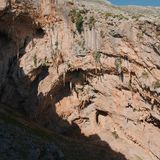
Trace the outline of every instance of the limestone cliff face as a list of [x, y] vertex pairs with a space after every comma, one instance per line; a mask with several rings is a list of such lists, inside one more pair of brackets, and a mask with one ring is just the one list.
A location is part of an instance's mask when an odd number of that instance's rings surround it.
[[112, 149], [125, 155], [126, 159], [135, 160], [137, 159], [156, 160], [160, 159], [160, 69], [160, 33], [159, 8], [119, 8], [108, 5], [103, 2], [75, 1], [58, 1], [50, 0], [34, 1], [18, 1], [8, 3], [4, 1], [0, 3], [0, 45], [1, 49], [0, 54], [0, 102], [26, 114], [30, 118], [48, 129], [53, 130], [61, 134], [66, 134], [73, 137], [78, 137], [76, 130], [70, 128], [73, 124], [79, 127], [81, 133], [87, 136], [98, 135], [99, 139], [94, 138], [91, 140], [95, 143], [107, 142]]

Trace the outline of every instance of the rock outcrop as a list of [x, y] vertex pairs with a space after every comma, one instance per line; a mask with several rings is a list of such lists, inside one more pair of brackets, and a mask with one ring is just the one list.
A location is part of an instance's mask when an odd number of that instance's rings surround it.
[[9, 1], [7, 0], [2, 0], [0, 3], [0, 11], [2, 11], [7, 8], [8, 4], [9, 6]]
[[96, 2], [98, 1], [90, 2], [86, 0], [79, 1], [49, 0], [33, 1], [18, 1], [7, 3], [7, 1], [0, 2], [0, 48], [0, 75], [1, 79], [0, 84], [0, 102], [21, 113], [38, 124], [59, 134], [65, 135], [71, 138], [92, 137], [88, 139], [94, 144], [102, 145], [106, 143], [114, 150], [123, 154], [129, 160], [151, 159], [156, 160], [160, 160], [160, 154], [159, 150], [160, 146], [160, 41], [160, 23], [159, 19], [160, 13], [159, 8], [149, 8], [117, 7], [105, 4], [104, 1]]

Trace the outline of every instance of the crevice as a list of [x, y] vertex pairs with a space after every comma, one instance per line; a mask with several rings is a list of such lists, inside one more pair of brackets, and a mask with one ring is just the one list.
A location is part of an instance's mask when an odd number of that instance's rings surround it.
[[109, 115], [110, 114], [106, 111], [104, 111], [96, 109], [96, 123], [99, 124], [99, 117], [100, 115], [105, 117]]
[[151, 123], [152, 124], [156, 127], [160, 129], [160, 120], [152, 115], [150, 115], [149, 118], [148, 117], [145, 121], [148, 123]]
[[160, 56], [160, 50], [153, 44], [151, 44], [152, 47], [155, 53]]
[[109, 53], [103, 52], [100, 53], [103, 54], [105, 56], [112, 58], [120, 58], [124, 60], [126, 60], [127, 57], [127, 61], [130, 63], [137, 64], [135, 65], [139, 66], [143, 68], [147, 68], [142, 64], [133, 59], [131, 59], [127, 56], [126, 58], [126, 55], [114, 55]]

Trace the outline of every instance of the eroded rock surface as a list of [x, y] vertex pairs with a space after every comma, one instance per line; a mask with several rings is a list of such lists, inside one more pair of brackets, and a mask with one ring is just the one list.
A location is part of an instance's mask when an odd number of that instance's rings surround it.
[[[21, 112], [43, 126], [60, 134], [76, 138], [82, 134], [86, 136], [98, 135], [99, 139], [92, 137], [92, 142], [101, 144], [101, 141], [108, 143], [112, 149], [125, 155], [126, 159], [135, 160], [137, 159], [156, 160], [160, 159], [160, 84], [160, 33], [159, 8], [135, 8], [135, 12], [133, 12], [134, 8], [119, 8], [108, 5], [103, 2], [73, 1], [65, 1], [31, 1], [30, 3], [24, 2], [25, 6], [21, 6], [21, 3], [11, 3], [10, 14], [1, 16], [0, 35], [0, 43], [1, 47], [0, 60], [0, 73], [1, 77], [0, 86], [0, 102], [13, 108]], [[73, 125], [78, 126], [81, 133], [77, 133]]]

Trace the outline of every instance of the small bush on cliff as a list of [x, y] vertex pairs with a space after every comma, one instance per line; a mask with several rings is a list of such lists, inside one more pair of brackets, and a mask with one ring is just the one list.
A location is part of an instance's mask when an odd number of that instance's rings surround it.
[[100, 51], [94, 51], [96, 52], [92, 52], [94, 53], [92, 54], [94, 59], [97, 63], [100, 63], [101, 53]]
[[124, 19], [127, 20], [129, 19], [122, 14], [116, 14], [118, 15], [114, 15], [113, 18], [118, 18], [120, 20]]
[[34, 66], [37, 67], [37, 58], [36, 53], [33, 57]]
[[134, 15], [133, 14], [132, 19], [135, 19], [137, 21], [144, 15], [138, 14], [140, 15]]
[[75, 23], [77, 31], [81, 34], [81, 33], [83, 30], [83, 24], [84, 22], [83, 17], [80, 11], [78, 9], [78, 11], [74, 9], [70, 11], [69, 16], [70, 16], [73, 23]]
[[124, 76], [122, 68], [122, 61], [121, 57], [117, 57], [115, 60], [115, 66], [120, 79], [121, 79], [122, 83], [124, 80]]
[[122, 70], [122, 59], [119, 57], [115, 59], [115, 66], [118, 73], [120, 74]]
[[92, 30], [92, 29], [95, 25], [96, 21], [94, 17], [92, 15], [89, 19], [88, 25], [89, 23], [89, 29]]
[[76, 21], [76, 27], [78, 32], [81, 33], [83, 29], [83, 18], [81, 14], [78, 14]]
[[158, 80], [153, 84], [155, 89], [156, 89], [160, 88], [160, 80]]
[[109, 12], [105, 13], [105, 19], [108, 19], [109, 17], [113, 17], [113, 14], [111, 13], [107, 13]]
[[141, 78], [148, 79], [149, 77], [149, 75], [147, 71], [145, 70], [143, 71], [141, 76], [143, 77]]
[[116, 131], [113, 131], [112, 134], [115, 139], [118, 139], [119, 137]]
[[108, 13], [109, 12], [105, 13], [105, 19], [108, 19], [109, 17], [118, 18], [120, 20], [124, 19], [128, 20], [129, 19], [122, 14], [118, 14]]
[[72, 9], [69, 14], [70, 18], [71, 16], [71, 20], [74, 24], [75, 23], [75, 19], [77, 12], [75, 9]]

